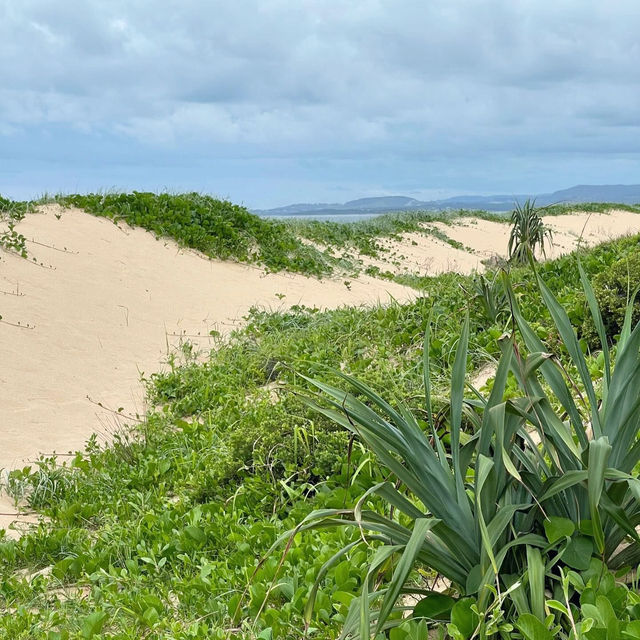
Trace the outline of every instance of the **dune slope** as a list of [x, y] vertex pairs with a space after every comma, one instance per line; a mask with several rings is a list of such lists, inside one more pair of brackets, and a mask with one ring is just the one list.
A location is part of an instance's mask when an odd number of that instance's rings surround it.
[[300, 304], [323, 308], [389, 301], [389, 296], [405, 301], [416, 293], [398, 284], [362, 277], [346, 285], [342, 280], [323, 280], [288, 274], [265, 274], [260, 268], [208, 259], [192, 251], [185, 251], [169, 240], [157, 240], [147, 231], [119, 226], [107, 219], [94, 217], [78, 210], [47, 206], [40, 213], [27, 216], [16, 228], [27, 238], [28, 260], [6, 252], [0, 253], [0, 336], [3, 364], [0, 374], [0, 468], [12, 468], [40, 453], [63, 452], [80, 447], [93, 432], [106, 436], [123, 423], [123, 418], [97, 405], [132, 415], [144, 412], [142, 377], [158, 370], [169, 353], [186, 339], [204, 349], [214, 346], [209, 331], [227, 332], [254, 305], [275, 309]]

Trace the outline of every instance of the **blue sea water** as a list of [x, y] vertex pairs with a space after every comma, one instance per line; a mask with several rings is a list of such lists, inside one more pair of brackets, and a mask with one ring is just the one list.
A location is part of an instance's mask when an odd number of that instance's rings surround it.
[[319, 214], [310, 213], [306, 214], [278, 215], [268, 215], [262, 214], [262, 217], [271, 219], [288, 220], [307, 220], [330, 221], [342, 223], [349, 223], [372, 218], [385, 214], [383, 213], [342, 214]]

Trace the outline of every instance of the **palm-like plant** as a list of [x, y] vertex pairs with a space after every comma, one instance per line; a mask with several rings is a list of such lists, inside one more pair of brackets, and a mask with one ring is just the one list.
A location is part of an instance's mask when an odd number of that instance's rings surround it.
[[546, 258], [545, 241], [552, 242], [552, 231], [545, 226], [539, 214], [539, 210], [535, 206], [535, 201], [527, 199], [524, 205], [516, 204], [511, 216], [511, 228], [508, 246], [509, 260], [519, 263], [524, 263], [535, 259], [535, 253], [539, 249]]
[[[408, 407], [400, 403], [397, 409], [360, 381], [339, 373], [365, 401], [322, 381], [307, 379], [321, 391], [320, 398], [307, 399], [314, 408], [357, 435], [396, 479], [373, 486], [352, 509], [318, 511], [309, 515], [295, 530], [347, 526], [360, 528], [361, 536], [328, 561], [325, 571], [358, 544], [379, 542], [359, 599], [352, 606], [342, 635], [368, 638], [374, 626], [376, 633], [399, 622], [392, 617], [402, 593], [412, 592], [429, 600], [433, 595], [408, 583], [412, 568], [420, 565], [449, 579], [453, 595], [475, 597], [480, 607], [487, 606], [492, 593], [507, 593], [511, 613], [546, 619], [545, 590], [556, 589], [559, 569], [585, 569], [594, 555], [613, 569], [640, 563], [640, 539], [635, 530], [640, 521], [640, 481], [631, 473], [640, 459], [640, 359], [640, 323], [632, 332], [630, 311], [619, 339], [613, 368], [604, 328], [591, 287], [580, 267], [582, 281], [602, 344], [605, 366], [601, 392], [596, 392], [569, 317], [541, 280], [540, 291], [578, 375], [574, 381], [556, 358], [549, 354], [521, 313], [506, 274], [505, 283], [520, 341], [514, 333], [501, 341], [502, 352], [490, 397], [470, 400], [464, 397], [469, 327], [467, 319], [462, 331], [452, 371], [449, 424], [450, 450], [435, 430], [430, 401], [429, 327], [425, 335], [424, 362], [425, 398], [429, 429], [426, 434]], [[509, 373], [517, 378], [522, 396], [504, 401], [503, 397]], [[380, 588], [378, 573], [399, 557], [391, 580]], [[390, 507], [386, 515], [368, 505], [375, 495]], [[476, 430], [470, 438], [463, 437], [463, 412]], [[306, 612], [311, 615], [314, 590]]]

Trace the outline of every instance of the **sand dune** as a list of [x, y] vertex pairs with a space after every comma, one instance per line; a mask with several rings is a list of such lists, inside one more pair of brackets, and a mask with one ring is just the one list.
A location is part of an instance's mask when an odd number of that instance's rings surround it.
[[[468, 217], [457, 219], [449, 224], [438, 222], [424, 224], [425, 233], [405, 233], [398, 239], [381, 241], [387, 252], [374, 260], [363, 255], [362, 260], [365, 265], [371, 264], [395, 273], [414, 272], [430, 275], [451, 271], [468, 274], [474, 271], [482, 271], [486, 268], [483, 262], [494, 257], [507, 258], [510, 226], [507, 220], [503, 223]], [[589, 246], [621, 236], [640, 232], [640, 215], [624, 210], [614, 210], [608, 213], [589, 213], [581, 212], [559, 216], [544, 216], [543, 221], [553, 232], [553, 243], [546, 251], [546, 258], [555, 258], [575, 250], [580, 245]], [[463, 245], [464, 249], [456, 248], [436, 236], [428, 234], [429, 229], [435, 229], [452, 240]]]
[[[0, 468], [13, 469], [37, 458], [39, 453], [63, 453], [81, 448], [92, 433], [104, 440], [125, 421], [117, 412], [134, 416], [145, 412], [141, 377], [162, 369], [166, 356], [186, 339], [203, 348], [213, 347], [209, 331], [228, 332], [253, 305], [276, 309], [298, 304], [327, 308], [395, 300], [406, 301], [416, 296], [414, 291], [397, 284], [364, 276], [353, 280], [347, 287], [342, 279], [319, 280], [291, 274], [266, 274], [256, 267], [207, 259], [196, 252], [180, 249], [175, 243], [74, 209], [65, 210], [53, 205], [23, 219], [16, 229], [27, 238], [28, 260], [7, 252], [0, 252], [0, 350], [2, 357], [0, 376]], [[429, 223], [465, 247], [459, 250], [432, 235], [408, 234], [399, 240], [382, 240], [388, 251], [384, 258], [366, 261], [386, 269], [434, 275], [443, 271], [469, 272], [483, 269], [482, 261], [494, 255], [506, 256], [509, 225], [467, 218], [450, 225]], [[554, 231], [553, 256], [574, 249], [581, 234], [586, 245], [640, 230], [640, 215], [618, 210], [609, 214], [577, 214], [545, 219]], [[6, 498], [1, 498], [0, 513], [14, 512]], [[0, 515], [0, 529], [15, 518]]]
[[[351, 282], [348, 289], [342, 279], [321, 281], [296, 274], [265, 274], [261, 269], [229, 262], [213, 261], [164, 239], [159, 241], [143, 230], [117, 226], [113, 222], [78, 211], [46, 206], [40, 214], [29, 215], [16, 227], [28, 240], [29, 260], [6, 252], [0, 253], [0, 344], [2, 355], [0, 378], [0, 468], [16, 468], [41, 453], [64, 452], [81, 448], [94, 431], [103, 439], [123, 422], [122, 418], [96, 404], [129, 414], [144, 413], [143, 390], [139, 377], [159, 370], [168, 353], [180, 343], [181, 335], [206, 337], [188, 339], [205, 347], [214, 346], [207, 334], [212, 330], [227, 332], [254, 305], [277, 309], [300, 303], [323, 308], [389, 301], [389, 296], [404, 301], [416, 295], [411, 289], [367, 277]], [[0, 512], [12, 511], [1, 504]]]

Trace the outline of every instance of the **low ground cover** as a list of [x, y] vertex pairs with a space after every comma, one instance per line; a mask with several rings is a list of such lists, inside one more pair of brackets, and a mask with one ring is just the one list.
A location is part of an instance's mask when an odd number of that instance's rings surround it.
[[26, 248], [24, 236], [15, 229], [16, 224], [23, 218], [30, 208], [28, 203], [17, 203], [0, 196], [0, 248], [10, 251], [16, 252], [26, 258]]
[[[285, 557], [276, 552], [258, 565], [275, 540], [302, 521], [314, 509], [352, 509], [364, 493], [389, 475], [379, 460], [346, 432], [307, 406], [301, 397], [311, 390], [296, 370], [335, 384], [339, 377], [324, 366], [352, 374], [386, 396], [405, 400], [425, 429], [422, 347], [429, 316], [433, 322], [429, 348], [432, 407], [436, 432], [448, 450], [452, 442], [446, 416], [451, 404], [449, 389], [465, 311], [469, 311], [467, 374], [500, 356], [500, 337], [510, 326], [510, 308], [498, 291], [482, 291], [472, 277], [446, 274], [420, 281], [427, 295], [407, 305], [325, 312], [300, 307], [276, 315], [253, 309], [245, 327], [216, 349], [204, 365], [176, 355], [167, 373], [148, 379], [149, 394], [156, 407], [143, 424], [122, 432], [106, 450], [95, 442], [61, 468], [44, 459], [38, 467], [13, 473], [8, 488], [48, 515], [49, 521], [18, 541], [0, 540], [0, 629], [8, 638], [299, 638], [305, 630], [311, 638], [337, 638], [370, 567], [373, 550], [352, 547], [323, 574], [323, 566], [338, 550], [358, 541], [358, 530], [324, 528], [296, 537]], [[514, 295], [533, 332], [575, 374], [570, 355], [528, 268], [511, 270]], [[581, 327], [589, 313], [574, 255], [539, 265], [539, 274], [566, 310], [573, 327]], [[613, 242], [581, 253], [583, 268], [592, 277], [640, 250], [640, 236]], [[604, 378], [604, 355], [578, 335], [590, 376], [597, 384]], [[615, 591], [614, 614], [629, 616], [627, 608], [636, 606], [633, 590]], [[392, 639], [425, 638], [423, 626], [416, 620], [393, 632]], [[590, 566], [579, 573], [583, 591], [599, 572]], [[505, 382], [505, 398], [518, 395], [518, 381], [509, 375]], [[312, 610], [304, 611], [318, 574], [321, 578]], [[473, 434], [473, 421], [462, 415], [463, 439]], [[383, 582], [392, 576], [395, 562], [390, 557], [380, 576]], [[374, 499], [372, 509], [388, 513], [383, 501]], [[419, 584], [431, 574], [411, 574]], [[475, 295], [490, 298], [489, 308]], [[500, 609], [494, 608], [497, 629]]]
[[183, 245], [198, 250], [210, 257], [260, 263], [273, 271], [286, 270], [318, 276], [332, 273], [334, 261], [311, 246], [303, 244], [285, 223], [265, 219], [251, 213], [244, 207], [197, 193], [175, 195], [134, 192], [122, 193], [60, 196], [56, 200], [63, 205], [79, 207], [90, 213], [144, 228], [160, 236], [171, 237]]

